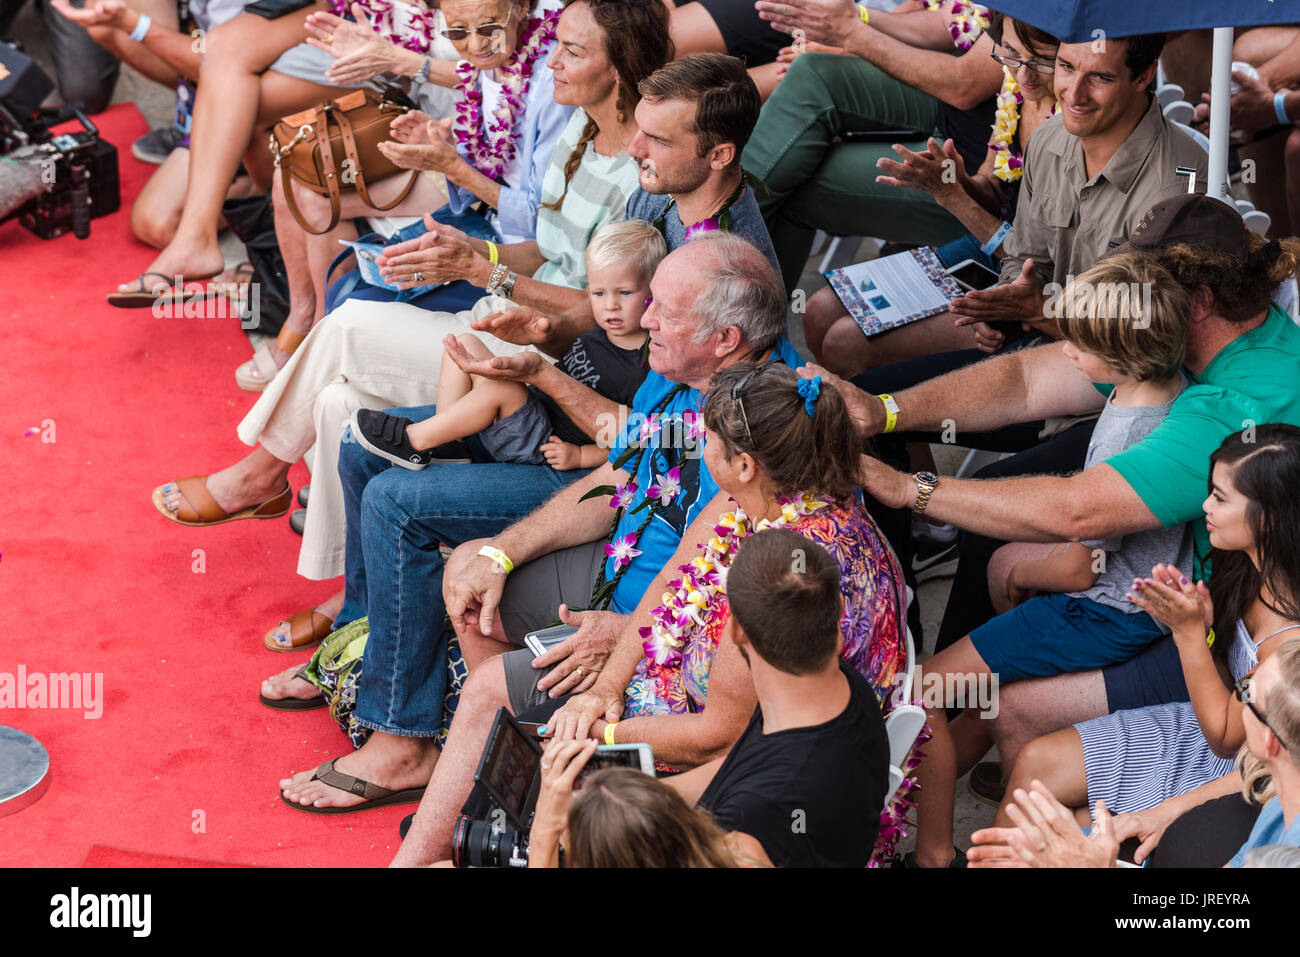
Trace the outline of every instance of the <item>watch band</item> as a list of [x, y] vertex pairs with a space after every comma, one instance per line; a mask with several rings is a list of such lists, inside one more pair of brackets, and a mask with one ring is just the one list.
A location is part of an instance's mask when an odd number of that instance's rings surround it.
[[926, 508], [933, 492], [937, 487], [938, 481], [931, 482], [921, 479], [921, 473], [915, 473], [913, 477], [917, 484], [918, 490], [917, 498], [912, 510], [917, 514], [922, 514]]
[[429, 76], [431, 65], [431, 57], [425, 57], [419, 70], [414, 74], [413, 79], [414, 83], [422, 85], [429, 82]]
[[492, 268], [485, 291], [490, 295], [496, 295], [499, 287], [509, 272], [509, 268], [503, 263], [497, 263]]
[[512, 299], [515, 285], [519, 276], [514, 272], [508, 270], [505, 278], [501, 281], [496, 294], [507, 299]]

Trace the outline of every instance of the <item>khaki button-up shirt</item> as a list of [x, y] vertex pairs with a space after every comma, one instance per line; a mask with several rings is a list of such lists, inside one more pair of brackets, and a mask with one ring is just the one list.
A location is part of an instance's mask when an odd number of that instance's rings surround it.
[[1055, 282], [1064, 285], [1067, 277], [1082, 272], [1126, 240], [1152, 204], [1187, 191], [1190, 177], [1177, 168], [1196, 168], [1196, 192], [1205, 192], [1209, 156], [1189, 135], [1163, 117], [1158, 100], [1153, 97], [1143, 118], [1101, 171], [1089, 180], [1081, 140], [1067, 131], [1060, 113], [1042, 124], [1031, 137], [1025, 152], [1024, 175], [1013, 228], [1005, 243], [1000, 279], [1004, 284], [1017, 278], [1026, 259], [1032, 258], [1041, 284]]

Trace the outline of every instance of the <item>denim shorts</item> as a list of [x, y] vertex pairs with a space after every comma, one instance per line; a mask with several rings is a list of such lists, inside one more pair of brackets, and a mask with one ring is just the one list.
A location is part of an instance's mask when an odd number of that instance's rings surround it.
[[478, 436], [484, 447], [495, 461], [503, 463], [534, 465], [546, 465], [546, 459], [539, 450], [539, 446], [548, 440], [553, 430], [547, 411], [535, 393], [530, 390], [526, 400], [520, 408], [479, 432]]
[[1112, 712], [1190, 700], [1179, 653], [1172, 636], [1166, 636], [1150, 645], [1131, 659], [1102, 670], [1106, 690], [1108, 711]]
[[1097, 669], [1128, 660], [1163, 635], [1160, 627], [1146, 612], [1126, 613], [1090, 600], [1066, 594], [1049, 594], [1030, 599], [972, 631], [970, 637], [976, 649], [991, 671], [1003, 682]]

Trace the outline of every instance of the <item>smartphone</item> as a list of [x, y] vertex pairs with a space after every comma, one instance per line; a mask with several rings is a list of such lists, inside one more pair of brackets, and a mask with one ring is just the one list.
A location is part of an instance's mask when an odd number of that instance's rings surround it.
[[578, 627], [569, 625], [560, 625], [531, 632], [525, 635], [524, 644], [535, 656], [540, 656], [546, 650], [563, 641], [573, 634], [578, 631]]
[[255, 14], [267, 19], [274, 19], [315, 4], [315, 0], [257, 0], [257, 2], [247, 4], [244, 8], [246, 12]]
[[627, 744], [600, 745], [579, 774], [575, 782], [575, 789], [580, 788], [580, 783], [586, 775], [607, 767], [629, 767], [643, 772], [651, 776], [655, 776], [654, 760], [651, 746], [646, 743], [631, 743]]
[[547, 726], [540, 723], [520, 721], [516, 721], [517, 726], [528, 736], [540, 741], [549, 740], [540, 734], [540, 729]]
[[996, 284], [1000, 280], [1000, 275], [974, 259], [967, 259], [951, 267], [947, 271], [960, 286], [968, 291], [974, 291], [988, 288]]

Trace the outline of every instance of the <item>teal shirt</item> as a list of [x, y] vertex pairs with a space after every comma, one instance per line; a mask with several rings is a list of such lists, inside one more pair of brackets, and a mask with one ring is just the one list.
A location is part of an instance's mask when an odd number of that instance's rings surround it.
[[1261, 325], [1227, 344], [1174, 403], [1166, 419], [1143, 440], [1105, 461], [1125, 479], [1165, 528], [1191, 521], [1196, 545], [1196, 577], [1206, 577], [1204, 563], [1210, 548], [1201, 506], [1208, 493], [1210, 456], [1229, 434], [1272, 423], [1300, 424], [1300, 329], [1274, 305]]

